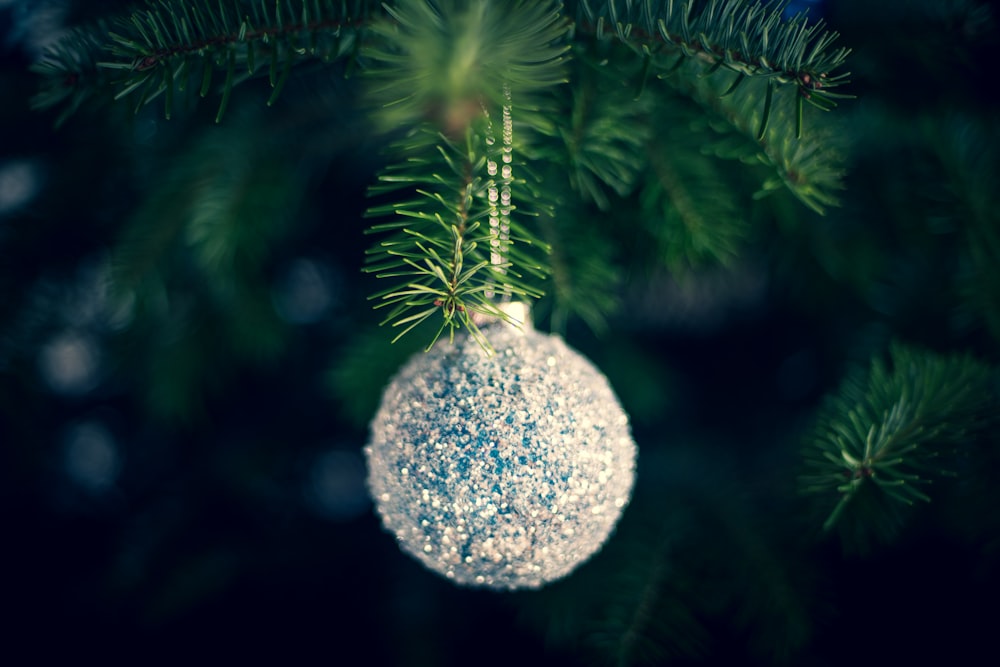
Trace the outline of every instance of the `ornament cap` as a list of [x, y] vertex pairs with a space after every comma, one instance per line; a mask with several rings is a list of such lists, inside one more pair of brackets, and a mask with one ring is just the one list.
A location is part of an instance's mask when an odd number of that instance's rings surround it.
[[530, 313], [530, 307], [527, 303], [518, 301], [509, 301], [497, 304], [497, 309], [504, 314], [504, 319], [496, 315], [480, 313], [473, 313], [472, 317], [475, 324], [480, 327], [499, 323], [523, 335], [533, 329]]
[[509, 317], [509, 323], [523, 333], [523, 332], [532, 328], [529, 305], [524, 302], [513, 301], [500, 304], [499, 308]]

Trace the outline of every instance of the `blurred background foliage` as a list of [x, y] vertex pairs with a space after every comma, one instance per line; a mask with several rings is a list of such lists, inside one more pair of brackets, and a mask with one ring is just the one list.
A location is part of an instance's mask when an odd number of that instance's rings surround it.
[[[824, 17], [851, 49], [852, 101], [823, 117], [821, 145], [843, 156], [844, 188], [829, 190], [840, 205], [783, 186], [755, 197], [774, 172], [744, 133], [700, 105], [697, 92], [652, 79], [636, 103], [634, 82], [610, 77], [605, 60], [628, 57], [603, 42], [578, 53], [567, 94], [553, 99], [566, 122], [534, 145], [553, 173], [541, 174], [560, 215], [540, 221], [539, 235], [553, 246], [552, 271], [535, 320], [564, 335], [607, 374], [633, 421], [640, 457], [635, 497], [607, 548], [573, 575], [540, 591], [501, 595], [452, 587], [401, 554], [369, 510], [360, 451], [382, 388], [396, 368], [428, 339], [410, 335], [394, 345], [365, 297], [379, 288], [363, 268], [365, 192], [384, 165], [388, 138], [376, 133], [342, 64], [299, 66], [272, 107], [267, 81], [250, 81], [234, 89], [223, 124], [215, 125], [215, 104], [193, 105], [164, 120], [162, 108], [85, 107], [54, 131], [55, 113], [29, 110], [39, 81], [27, 68], [65, 28], [119, 12], [130, 4], [119, 0], [0, 0], [0, 502], [2, 506], [6, 653], [30, 645], [39, 658], [85, 656], [135, 664], [191, 655], [335, 663], [359, 655], [367, 664], [873, 664], [934, 660], [959, 665], [992, 652], [1000, 578], [1000, 458], [994, 416], [1000, 346], [1000, 225], [996, 187], [1000, 174], [1000, 108], [990, 84], [1000, 19], [992, 5], [971, 0], [791, 3]], [[822, 530], [838, 497], [802, 493], [810, 468], [809, 444], [879, 377], [901, 378], [912, 363], [978, 389], [932, 399], [939, 426], [960, 420], [961, 436], [926, 454], [932, 502], [892, 503], [866, 486], [842, 532]], [[628, 130], [654, 113], [671, 121]]]

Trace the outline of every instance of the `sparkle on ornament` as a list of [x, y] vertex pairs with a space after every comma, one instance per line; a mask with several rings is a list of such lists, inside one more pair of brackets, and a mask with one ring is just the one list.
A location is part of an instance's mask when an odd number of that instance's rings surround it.
[[566, 575], [598, 551], [609, 536], [632, 493], [636, 452], [627, 418], [602, 373], [557, 337], [497, 324], [484, 329], [496, 352], [488, 357], [474, 340], [460, 336], [453, 345], [443, 342], [405, 365], [385, 390], [366, 451], [370, 491], [385, 527], [395, 535], [402, 549], [433, 570], [460, 584], [506, 589], [537, 587]]

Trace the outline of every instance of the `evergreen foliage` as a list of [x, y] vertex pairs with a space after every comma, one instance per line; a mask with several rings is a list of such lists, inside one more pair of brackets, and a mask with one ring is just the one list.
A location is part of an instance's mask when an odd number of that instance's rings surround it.
[[983, 326], [994, 338], [1000, 339], [1000, 229], [1000, 210], [995, 203], [990, 173], [992, 165], [1000, 164], [1000, 132], [994, 124], [976, 122], [961, 118], [952, 118], [945, 124], [928, 126], [929, 140], [937, 149], [944, 184], [943, 203], [935, 213], [935, 227], [951, 230], [961, 230], [963, 250], [956, 282], [960, 305], [955, 315], [967, 327]]
[[147, 0], [146, 8], [118, 18], [109, 25], [100, 24], [89, 29], [82, 29], [55, 45], [35, 69], [46, 78], [35, 105], [45, 108], [68, 102], [72, 111], [100, 87], [110, 87], [114, 101], [128, 99], [136, 112], [163, 94], [165, 117], [171, 118], [176, 94], [196, 92], [204, 98], [213, 90], [213, 77], [223, 74], [216, 122], [221, 122], [234, 86], [245, 79], [266, 74], [274, 91], [267, 104], [275, 102], [294, 64], [305, 59], [317, 58], [328, 61], [352, 55], [357, 47], [358, 29], [365, 24], [375, 3], [362, 0], [296, 0], [274, 3], [264, 0], [229, 2], [180, 2], [176, 0]]
[[[973, 603], [1000, 592], [998, 377], [1000, 358], [1000, 128], [990, 78], [1000, 16], [982, 0], [830, 0], [820, 3], [719, 0], [397, 0], [66, 0], [67, 20], [94, 19], [62, 34], [28, 70], [24, 36], [0, 34], [0, 82], [8, 101], [0, 111], [0, 421], [1, 469], [20, 580], [10, 597], [37, 633], [72, 624], [145, 647], [182, 637], [221, 632], [220, 645], [249, 652], [246, 636], [280, 637], [283, 659], [296, 647], [364, 651], [370, 664], [512, 664], [524, 645], [556, 664], [804, 664], [869, 659], [874, 662], [973, 662], [991, 641], [992, 621]], [[363, 465], [357, 453], [384, 386], [406, 357], [487, 317], [503, 317], [504, 300], [532, 300], [536, 326], [562, 333], [608, 375], [630, 417], [641, 452], [635, 497], [606, 548], [571, 577], [539, 591], [500, 597], [453, 589], [406, 563], [364, 511]], [[0, 1], [0, 31], [34, 9], [31, 0]], [[302, 262], [329, 272], [290, 289], [287, 268]], [[851, 638], [858, 627], [877, 627], [879, 637], [907, 637], [862, 648]], [[825, 8], [826, 22], [794, 10], [804, 4]], [[300, 298], [309, 311], [296, 316], [286, 300]], [[112, 482], [78, 481], [103, 470]]]
[[[379, 109], [375, 117], [382, 128], [392, 129], [410, 126], [430, 118], [448, 134], [460, 134], [469, 123], [480, 116], [484, 104], [497, 110], [511, 103], [520, 113], [533, 109], [532, 96], [565, 82], [569, 25], [558, 2], [517, 0], [509, 3], [463, 2], [456, 0], [404, 0], [391, 7], [386, 5], [387, 17], [374, 23], [362, 53], [369, 77], [369, 94]], [[519, 112], [519, 123], [526, 120]]]
[[824, 21], [808, 22], [803, 14], [786, 21], [783, 17], [783, 5], [722, 0], [666, 2], [619, 0], [600, 2], [581, 0], [578, 11], [582, 30], [593, 30], [599, 36], [614, 35], [650, 61], [654, 70], [664, 75], [690, 59], [707, 65], [706, 73], [725, 69], [737, 74], [727, 90], [736, 90], [746, 79], [763, 78], [769, 82], [757, 131], [757, 138], [763, 138], [769, 119], [770, 102], [777, 87], [791, 86], [797, 94], [797, 110], [806, 102], [823, 109], [830, 109], [843, 94], [830, 90], [846, 83], [847, 75], [833, 72], [843, 65], [849, 52], [846, 48], [831, 49], [838, 33], [825, 31]]
[[802, 479], [804, 492], [821, 496], [824, 503], [837, 500], [823, 526], [827, 531], [838, 527], [848, 548], [867, 548], [871, 538], [889, 539], [903, 520], [903, 508], [917, 501], [930, 501], [927, 486], [935, 477], [956, 472], [956, 456], [967, 455], [997, 414], [996, 400], [991, 391], [994, 380], [987, 367], [967, 357], [942, 357], [928, 352], [895, 345], [889, 366], [876, 358], [866, 376], [848, 377], [839, 393], [828, 400], [806, 454], [807, 472]]
[[[610, 46], [592, 44], [578, 46], [575, 53], [570, 95], [565, 97], [555, 114], [569, 119], [569, 123], [556, 126], [557, 135], [548, 151], [541, 149], [538, 157], [552, 162], [566, 173], [570, 185], [585, 202], [591, 202], [605, 212], [616, 202], [632, 193], [645, 165], [645, 147], [651, 132], [652, 97], [648, 95], [637, 98], [633, 80], [640, 71], [623, 58], [621, 51]], [[624, 71], [628, 76], [620, 77]]]
[[542, 247], [518, 218], [525, 214], [512, 203], [527, 185], [526, 180], [515, 178], [511, 146], [487, 122], [476, 129], [470, 126], [462, 143], [453, 142], [441, 134], [432, 134], [420, 126], [405, 141], [406, 162], [392, 166], [380, 176], [381, 184], [371, 190], [376, 196], [406, 187], [416, 192], [415, 199], [369, 208], [368, 216], [390, 216], [390, 220], [370, 228], [374, 232], [396, 232], [370, 250], [366, 270], [381, 278], [404, 278], [402, 284], [373, 295], [379, 306], [391, 308], [384, 321], [402, 329], [397, 339], [434, 315], [443, 313], [441, 326], [431, 340], [431, 345], [447, 327], [452, 334], [460, 326], [470, 330], [485, 348], [489, 345], [476, 324], [474, 314], [509, 319], [495, 301], [541, 296], [519, 271], [542, 277], [545, 268], [532, 257], [532, 249]]
[[656, 249], [659, 260], [673, 272], [681, 274], [692, 267], [724, 263], [737, 256], [741, 242], [747, 233], [747, 220], [741, 213], [749, 203], [721, 162], [704, 148], [718, 142], [714, 130], [700, 107], [684, 97], [667, 93], [661, 103], [672, 111], [672, 118], [660, 128], [649, 145], [649, 165], [639, 200], [643, 218], [657, 221], [646, 228], [650, 235], [651, 247]]
[[[556, 2], [513, 3], [408, 0], [380, 9], [363, 2], [268, 3], [261, 0], [204, 5], [161, 0], [114, 23], [107, 42], [100, 39], [103, 26], [81, 31], [56, 45], [36, 69], [46, 78], [35, 105], [78, 107], [101, 86], [112, 88], [115, 100], [131, 98], [135, 112], [162, 93], [168, 119], [177, 93], [196, 89], [204, 98], [220, 75], [218, 121], [222, 118], [235, 84], [266, 71], [275, 101], [294, 64], [316, 58], [360, 64], [376, 127], [405, 134], [389, 147], [389, 166], [371, 193], [382, 198], [394, 189], [403, 200], [374, 206], [370, 215], [391, 217], [374, 228], [400, 232], [372, 249], [371, 271], [398, 283], [376, 294], [377, 304], [390, 307], [385, 321], [406, 331], [432, 315], [441, 314], [439, 333], [463, 325], [476, 335], [472, 312], [497, 314], [493, 298], [536, 298], [544, 292], [521, 279], [553, 271], [546, 259], [520, 249], [546, 233], [522, 217], [551, 208], [555, 165], [568, 169], [569, 186], [604, 210], [612, 206], [608, 194], [630, 196], [644, 168], [657, 175], [643, 186], [642, 214], [675, 221], [653, 231], [671, 268], [731, 257], [743, 225], [732, 196], [710, 197], [719, 210], [696, 214], [689, 201], [706, 193], [719, 169], [700, 153], [762, 162], [775, 172], [762, 183], [762, 194], [785, 186], [815, 211], [833, 203], [841, 172], [821, 133], [803, 132], [803, 102], [829, 110], [848, 75], [839, 72], [848, 50], [830, 48], [838, 35], [800, 16], [784, 21], [781, 8], [724, 0], [707, 2], [582, 2], [564, 12]], [[472, 252], [501, 241], [479, 221], [489, 218], [486, 195], [498, 183], [480, 173], [490, 161], [484, 141], [502, 112], [518, 125], [517, 148], [548, 181], [528, 185], [523, 162], [510, 186], [516, 194], [510, 205], [511, 244], [500, 265]], [[653, 163], [643, 149], [651, 127], [684, 127], [675, 112], [691, 99], [715, 120], [718, 137], [703, 131], [676, 140], [669, 154], [657, 143]], [[613, 306], [613, 298], [584, 299], [565, 274], [555, 274], [553, 316], [574, 312], [598, 328]], [[673, 92], [643, 90], [651, 73], [666, 79]], [[643, 58], [639, 63], [605, 42], [616, 39]], [[410, 201], [408, 191], [430, 182], [435, 188]], [[614, 275], [614, 268], [598, 259], [596, 275]], [[700, 166], [679, 179], [676, 166], [682, 163]], [[432, 223], [412, 230], [399, 219]], [[573, 89], [568, 98], [557, 92], [567, 81]], [[572, 118], [568, 127], [556, 121], [565, 112]]]
[[535, 319], [542, 322], [548, 320], [550, 330], [565, 333], [569, 322], [578, 318], [595, 332], [607, 331], [607, 318], [620, 308], [619, 292], [622, 280], [615, 255], [615, 241], [605, 225], [600, 224], [581, 207], [576, 209], [562, 203], [558, 215], [538, 217], [541, 235], [550, 249], [548, 260], [550, 273], [547, 281], [543, 283], [545, 293], [534, 310]]

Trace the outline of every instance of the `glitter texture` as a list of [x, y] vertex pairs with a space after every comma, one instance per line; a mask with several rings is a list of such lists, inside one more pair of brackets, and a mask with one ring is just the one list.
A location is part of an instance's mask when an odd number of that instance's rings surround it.
[[371, 441], [365, 450], [369, 471], [368, 486], [385, 528], [395, 535], [401, 548], [431, 569], [459, 584], [500, 589], [534, 588], [567, 575], [601, 548], [614, 528], [631, 495], [637, 453], [626, 416], [606, 379], [591, 363], [555, 336], [495, 323], [483, 329], [496, 352], [488, 357], [473, 339], [459, 335], [452, 345], [445, 341], [411, 359], [389, 383], [371, 427]]

